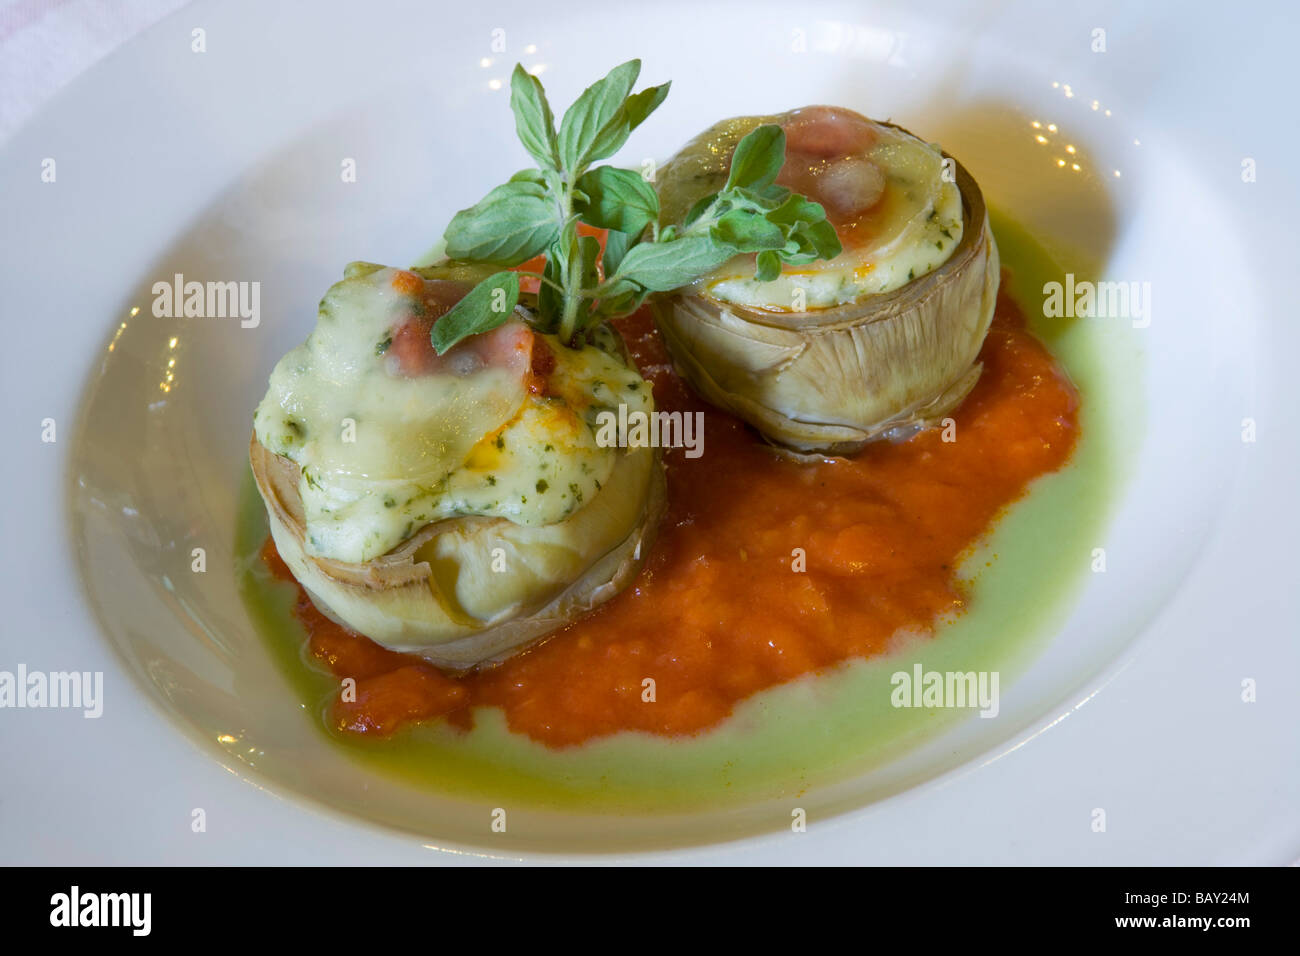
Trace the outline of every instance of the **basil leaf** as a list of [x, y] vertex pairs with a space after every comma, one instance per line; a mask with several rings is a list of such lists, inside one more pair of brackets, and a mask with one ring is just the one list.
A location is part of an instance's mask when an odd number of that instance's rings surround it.
[[814, 261], [819, 258], [810, 237], [803, 230], [793, 234], [779, 254], [780, 259], [784, 263], [794, 265], [804, 264]]
[[690, 208], [682, 222], [683, 229], [689, 226], [694, 222], [718, 199], [719, 193], [714, 193], [702, 197]]
[[626, 142], [631, 132], [645, 120], [663, 101], [672, 83], [666, 83], [659, 86], [650, 87], [628, 97], [618, 109], [611, 120], [601, 130], [583, 156], [581, 161], [583, 165], [611, 156]]
[[615, 67], [608, 75], [586, 89], [565, 113], [561, 122], [557, 143], [557, 150], [560, 167], [571, 172], [577, 171], [590, 147], [626, 100], [639, 73], [641, 64], [638, 58]]
[[575, 209], [584, 221], [593, 226], [625, 233], [634, 238], [639, 237], [647, 225], [658, 218], [659, 210], [658, 196], [653, 188], [637, 172], [608, 166], [601, 166], [590, 170], [578, 179], [576, 188], [587, 195], [587, 201], [575, 205]]
[[781, 274], [781, 260], [777, 252], [769, 250], [761, 252], [756, 256], [756, 269], [754, 278], [758, 281], [768, 282], [775, 279]]
[[771, 123], [757, 127], [740, 140], [733, 154], [729, 175], [723, 191], [739, 187], [747, 187], [754, 190], [761, 190], [773, 184], [784, 163], [785, 143], [785, 132], [778, 126]]
[[[542, 274], [561, 287], [566, 287], [571, 252], [577, 241], [576, 220], [570, 219], [560, 231], [557, 237], [547, 250], [547, 265]], [[539, 291], [539, 311], [542, 319], [541, 327], [552, 332], [562, 317], [564, 306], [564, 298], [561, 292], [544, 284]]]
[[552, 196], [557, 197], [562, 195], [565, 187], [565, 181], [563, 175], [560, 171], [552, 169], [543, 170], [543, 179], [546, 187]]
[[460, 211], [453, 218], [444, 235], [447, 257], [509, 266], [518, 265], [543, 251], [557, 236], [559, 225], [555, 203], [544, 188], [534, 182], [517, 180], [495, 188], [475, 206]]
[[800, 195], [791, 193], [781, 205], [770, 211], [767, 217], [770, 221], [783, 225], [793, 226], [802, 222], [813, 223], [825, 220], [825, 211], [821, 205]]
[[662, 103], [670, 91], [671, 81], [656, 86], [650, 87], [628, 97], [620, 110], [625, 116], [630, 126], [633, 130], [643, 123]]
[[[539, 287], [537, 301], [538, 325], [544, 329], [551, 329], [559, 322], [562, 312], [562, 297], [555, 287], [543, 281]], [[556, 254], [553, 246], [552, 251], [548, 254], [542, 275], [557, 285], [563, 285], [563, 274], [560, 255]]]
[[621, 261], [632, 244], [633, 237], [624, 232], [618, 231], [609, 231], [606, 236], [605, 252], [602, 262], [605, 276], [612, 276], [618, 271]]
[[579, 236], [578, 242], [582, 266], [582, 288], [592, 288], [599, 283], [599, 271], [597, 266], [601, 253], [599, 240], [592, 236]]
[[792, 193], [788, 188], [774, 184], [770, 184], [761, 188], [745, 187], [737, 187], [736, 192], [744, 196], [753, 202], [768, 209], [774, 209], [780, 206]]
[[[669, 292], [708, 274], [737, 254], [755, 254], [755, 276], [766, 282], [780, 274], [782, 265], [834, 256], [842, 249], [822, 207], [774, 183], [784, 162], [785, 134], [777, 125], [759, 126], [736, 145], [724, 190], [696, 201], [681, 224], [667, 223], [648, 236], [648, 228], [658, 222], [661, 207], [655, 189], [632, 170], [590, 166], [620, 150], [634, 130], [663, 102], [671, 86], [667, 83], [632, 94], [642, 64], [631, 59], [586, 89], [556, 124], [541, 83], [518, 64], [511, 76], [511, 106], [519, 139], [539, 167], [520, 171], [474, 206], [456, 214], [445, 233], [446, 253], [458, 267], [481, 271], [522, 262], [544, 252], [544, 281], [536, 297], [536, 325], [573, 339], [596, 322], [634, 311], [653, 292]], [[431, 338], [440, 353], [465, 337], [503, 323], [502, 307], [518, 303], [518, 275], [499, 273], [482, 282], [436, 325]], [[596, 239], [578, 234], [579, 221], [607, 230], [603, 260]]]
[[552, 112], [540, 81], [517, 63], [511, 77], [511, 89], [510, 106], [515, 116], [518, 139], [543, 168], [554, 168], [557, 164], [557, 142]]
[[[577, 239], [581, 260], [581, 288], [588, 289], [594, 288], [600, 281], [598, 265], [601, 253], [599, 240], [592, 236], [582, 236]], [[582, 312], [577, 323], [577, 328], [581, 330], [592, 323], [595, 303], [589, 298], [582, 301]]]
[[786, 235], [780, 227], [756, 212], [741, 209], [737, 209], [724, 214], [712, 228], [711, 235], [716, 239], [733, 247], [736, 252], [744, 253], [783, 249], [786, 242]]
[[644, 301], [651, 291], [628, 279], [619, 279], [610, 285], [594, 311], [593, 319], [600, 319], [625, 315], [635, 311]]
[[765, 213], [777, 209], [790, 193], [784, 187], [770, 186], [763, 190], [758, 191], [742, 187], [727, 191], [722, 194], [724, 199], [739, 207], [756, 209]]
[[663, 292], [670, 291], [712, 271], [736, 254], [733, 250], [706, 236], [685, 236], [668, 242], [642, 243], [631, 248], [623, 258], [617, 276], [635, 281], [650, 291]]
[[790, 234], [786, 250], [780, 255], [784, 263], [791, 264], [803, 264], [823, 259], [831, 259], [840, 254], [842, 247], [832, 225], [827, 220], [812, 224], [802, 224]]
[[506, 271], [495, 274], [478, 284], [446, 313], [437, 319], [431, 331], [431, 342], [438, 355], [443, 354], [466, 337], [488, 331], [502, 325], [511, 315], [518, 301], [519, 291], [519, 277], [517, 273]]
[[832, 259], [839, 255], [843, 250], [842, 244], [834, 228], [830, 222], [824, 219], [801, 230], [810, 240], [812, 246], [818, 258], [825, 259]]

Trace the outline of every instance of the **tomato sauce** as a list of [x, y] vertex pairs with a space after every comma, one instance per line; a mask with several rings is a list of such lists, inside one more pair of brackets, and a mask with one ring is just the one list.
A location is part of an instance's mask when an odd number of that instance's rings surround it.
[[[777, 456], [744, 424], [703, 402], [672, 372], [661, 340], [645, 310], [617, 323], [654, 391], [659, 410], [704, 413], [704, 454], [688, 460], [681, 449], [667, 450], [669, 510], [646, 566], [631, 588], [542, 644], [492, 669], [460, 678], [448, 677], [417, 656], [392, 652], [326, 619], [301, 591], [295, 614], [305, 629], [312, 656], [334, 675], [356, 679], [355, 700], [336, 700], [329, 719], [341, 733], [387, 736], [409, 722], [445, 717], [468, 727], [473, 707], [500, 707], [511, 729], [555, 748], [627, 730], [670, 736], [703, 732], [725, 720], [737, 703], [760, 691], [849, 661], [886, 653], [899, 632], [927, 635], [966, 606], [968, 596], [957, 576], [958, 565], [1035, 478], [1060, 468], [1071, 454], [1079, 432], [1077, 392], [1044, 346], [1029, 333], [1014, 301], [1000, 293], [994, 320], [980, 356], [985, 368], [977, 386], [955, 413], [955, 441], [936, 428], [899, 444], [874, 443], [852, 458], [801, 464]], [[269, 540], [263, 554], [277, 575], [290, 577]], [[645, 700], [647, 679], [654, 680], [654, 701]]]

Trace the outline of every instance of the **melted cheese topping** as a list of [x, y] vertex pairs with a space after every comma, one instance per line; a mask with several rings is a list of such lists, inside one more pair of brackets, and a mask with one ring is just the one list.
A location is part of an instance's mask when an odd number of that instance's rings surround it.
[[[866, 296], [894, 291], [948, 261], [963, 235], [962, 198], [952, 176], [944, 175], [944, 157], [939, 149], [897, 129], [872, 122], [847, 111], [812, 108], [848, 118], [869, 129], [869, 136], [855, 136], [864, 146], [842, 155], [810, 156], [794, 151], [792, 139], [779, 183], [787, 183], [825, 205], [844, 248], [834, 259], [783, 268], [781, 275], [768, 283], [754, 280], [754, 256], [737, 256], [695, 284], [697, 289], [717, 299], [742, 306], [784, 312], [827, 308], [854, 302]], [[667, 188], [704, 196], [724, 182], [734, 144], [758, 124], [772, 122], [787, 125], [798, 121], [803, 110], [771, 117], [751, 117], [723, 122], [688, 145], [664, 172], [672, 180], [672, 166], [679, 166], [682, 183], [669, 183]], [[841, 192], [833, 197], [852, 208], [852, 197], [843, 196], [844, 185], [831, 185], [826, 172], [847, 159], [846, 170], [865, 159], [873, 176], [856, 176], [860, 188], [872, 190], [861, 208], [841, 215], [814, 190], [822, 183]], [[825, 138], [851, 138], [844, 131], [830, 130]], [[804, 163], [806, 168], [790, 169], [796, 163]], [[671, 195], [670, 202], [684, 202]]]
[[415, 328], [426, 346], [428, 325], [416, 326], [431, 300], [453, 301], [467, 289], [376, 266], [356, 265], [322, 299], [316, 330], [277, 364], [253, 422], [260, 443], [300, 465], [308, 554], [360, 563], [382, 555], [431, 522], [464, 515], [498, 516], [526, 526], [559, 523], [595, 495], [611, 472], [618, 449], [597, 447], [594, 437], [596, 414], [625, 402], [630, 409], [652, 410], [650, 388], [623, 359], [612, 331], [580, 350], [564, 347], [552, 336], [540, 336], [556, 361], [539, 390], [528, 361], [534, 334], [516, 316], [494, 331], [469, 338], [438, 358], [429, 347], [415, 374], [395, 360], [406, 329]]

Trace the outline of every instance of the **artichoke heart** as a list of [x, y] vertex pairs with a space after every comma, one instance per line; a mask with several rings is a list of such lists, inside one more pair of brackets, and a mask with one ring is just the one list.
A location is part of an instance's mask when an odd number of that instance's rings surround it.
[[493, 330], [471, 336], [438, 356], [429, 341], [431, 327], [470, 287], [467, 283], [366, 264], [353, 264], [322, 301], [316, 330], [278, 363], [254, 419], [249, 462], [269, 517], [271, 534], [283, 560], [323, 614], [389, 648], [418, 654], [455, 671], [507, 658], [620, 592], [638, 573], [665, 507], [665, 481], [658, 449], [603, 447], [595, 440], [597, 416], [621, 405], [653, 412], [652, 391], [636, 370], [618, 334], [603, 326], [579, 349], [528, 328], [523, 310]]
[[980, 376], [978, 354], [992, 318], [1000, 276], [999, 259], [980, 188], [960, 163], [904, 130], [840, 108], [810, 107], [780, 115], [735, 118], [719, 123], [690, 142], [660, 170], [658, 181], [663, 223], [677, 222], [698, 199], [722, 187], [736, 143], [760, 123], [779, 123], [787, 135], [786, 161], [776, 181], [822, 204], [844, 247], [839, 256], [805, 265], [785, 265], [778, 277], [766, 283], [755, 280], [753, 256], [737, 257], [697, 282], [654, 304], [654, 316], [678, 370], [707, 400], [749, 422], [774, 444], [805, 453], [848, 454], [877, 439], [903, 439], [939, 421], [965, 397]]

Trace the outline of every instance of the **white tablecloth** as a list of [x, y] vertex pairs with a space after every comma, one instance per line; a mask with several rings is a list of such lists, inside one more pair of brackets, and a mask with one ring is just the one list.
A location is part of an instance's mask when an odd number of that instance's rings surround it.
[[62, 88], [129, 39], [186, 4], [187, 0], [7, 0], [0, 0], [0, 141], [7, 138]]

